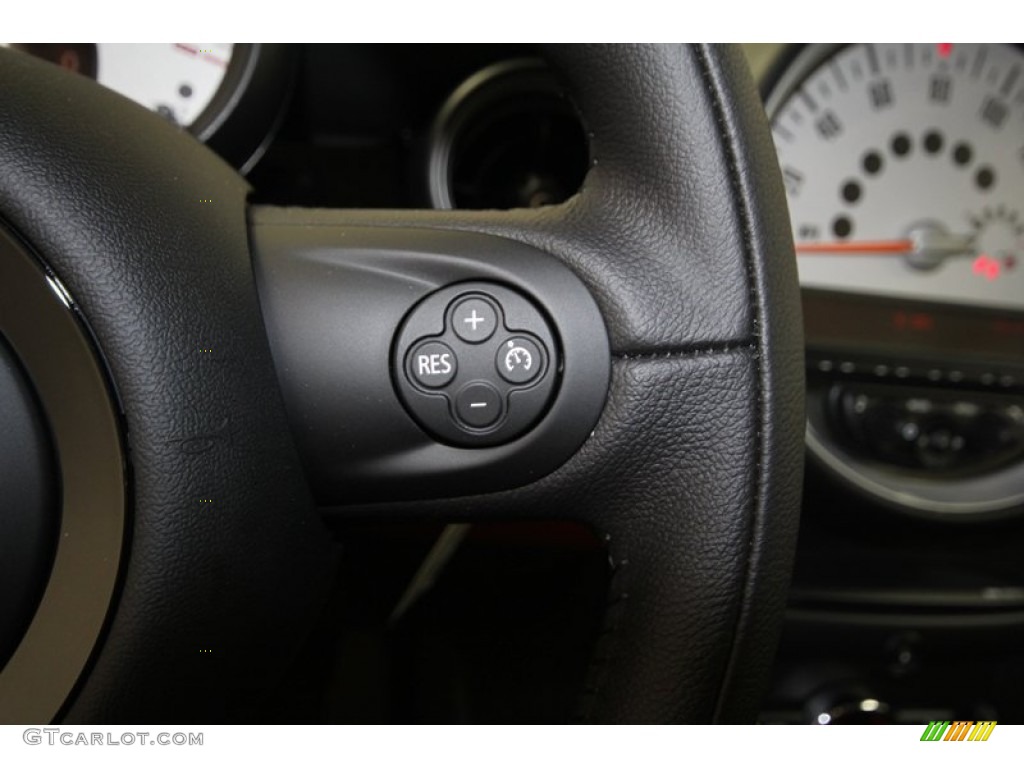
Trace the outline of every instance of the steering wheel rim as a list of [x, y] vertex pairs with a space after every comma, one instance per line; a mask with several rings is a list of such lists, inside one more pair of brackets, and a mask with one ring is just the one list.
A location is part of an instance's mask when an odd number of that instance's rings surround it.
[[[246, 184], [205, 149], [126, 101], [46, 66], [0, 52], [0, 82], [13, 117], [0, 132], [0, 215], [64, 283], [90, 327], [122, 406], [133, 473], [131, 534], [120, 586], [99, 645], [62, 717], [68, 721], [244, 719], [252, 669], [272, 669], [292, 653], [323, 599], [331, 568], [331, 548], [303, 481], [261, 316], [258, 287], [250, 265], [248, 216], [265, 225], [470, 231], [520, 241], [555, 257], [581, 278], [605, 316], [613, 362], [609, 400], [593, 434], [566, 464], [530, 485], [476, 497], [376, 506], [375, 513], [470, 518], [483, 506], [491, 519], [554, 510], [594, 526], [606, 540], [613, 569], [608, 612], [584, 699], [584, 718], [597, 721], [745, 721], [754, 718], [781, 620], [796, 532], [802, 464], [802, 351], [797, 282], [783, 194], [762, 109], [738, 51], [714, 46], [551, 46], [545, 53], [566, 84], [590, 133], [592, 166], [580, 193], [564, 205], [536, 211], [486, 212], [246, 210]], [[63, 104], [72, 120], [53, 121], [55, 104]], [[210, 497], [217, 510], [199, 508]]]

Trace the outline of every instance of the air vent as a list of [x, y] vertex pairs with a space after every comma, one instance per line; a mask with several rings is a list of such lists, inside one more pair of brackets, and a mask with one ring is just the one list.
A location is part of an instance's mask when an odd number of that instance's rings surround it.
[[585, 133], [577, 114], [547, 66], [539, 60], [521, 59], [498, 63], [477, 72], [455, 90], [440, 110], [432, 131], [429, 164], [429, 194], [435, 208], [481, 209], [529, 208], [560, 203], [579, 191], [588, 166], [588, 150]]

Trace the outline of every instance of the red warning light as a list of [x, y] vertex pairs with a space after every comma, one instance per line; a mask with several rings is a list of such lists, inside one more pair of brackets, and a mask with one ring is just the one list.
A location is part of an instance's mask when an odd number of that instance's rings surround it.
[[911, 331], [928, 332], [934, 330], [934, 318], [930, 313], [897, 311], [892, 315], [892, 325], [895, 330], [904, 331]]
[[911, 313], [909, 319], [910, 328], [917, 331], [930, 331], [934, 329], [934, 318], [929, 314], [916, 312], [918, 313]]
[[937, 43], [937, 52], [940, 58], [948, 58], [952, 51], [953, 47], [953, 43]]
[[972, 265], [972, 271], [975, 275], [984, 276], [987, 280], [992, 281], [996, 280], [1000, 276], [1001, 266], [999, 261], [985, 254], [980, 254], [974, 261]]

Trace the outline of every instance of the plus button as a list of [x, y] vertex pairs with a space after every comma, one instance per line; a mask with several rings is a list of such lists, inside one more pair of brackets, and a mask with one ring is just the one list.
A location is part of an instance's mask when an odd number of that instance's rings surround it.
[[464, 318], [463, 321], [465, 323], [472, 324], [472, 330], [475, 332], [479, 323], [485, 323], [487, 318], [479, 317], [477, 314], [476, 310], [474, 309], [469, 317]]
[[457, 336], [468, 343], [474, 344], [486, 341], [493, 335], [498, 325], [498, 317], [497, 310], [490, 301], [482, 297], [471, 296], [458, 300], [452, 312], [451, 321], [452, 328]]

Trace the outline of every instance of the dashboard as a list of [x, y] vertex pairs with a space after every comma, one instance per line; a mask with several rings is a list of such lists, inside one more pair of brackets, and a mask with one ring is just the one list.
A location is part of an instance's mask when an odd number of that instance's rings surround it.
[[[1024, 715], [1024, 556], [1024, 74], [1024, 49], [1017, 45], [942, 44], [748, 45], [744, 49], [764, 99], [785, 183], [803, 292], [806, 340], [808, 465], [801, 538], [787, 626], [763, 719], [767, 722], [917, 722], [922, 719], [1012, 719]], [[247, 176], [256, 202], [321, 207], [476, 208], [536, 207], [564, 201], [580, 187], [588, 166], [587, 132], [556, 80], [527, 45], [318, 46], [183, 43], [158, 45], [10, 44], [119, 91], [197, 136]]]

